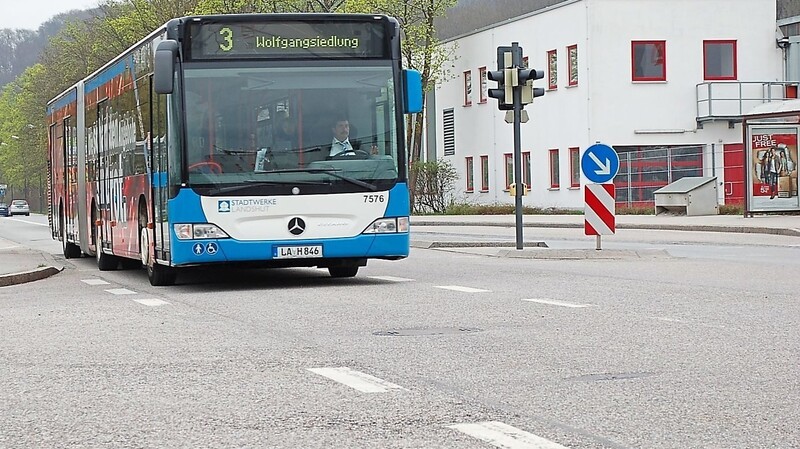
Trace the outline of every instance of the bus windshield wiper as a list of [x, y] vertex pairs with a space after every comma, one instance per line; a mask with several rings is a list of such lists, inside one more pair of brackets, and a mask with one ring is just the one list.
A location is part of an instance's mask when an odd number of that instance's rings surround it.
[[296, 169], [284, 169], [264, 171], [258, 171], [255, 173], [322, 173], [327, 174], [336, 178], [344, 180], [353, 184], [367, 189], [373, 191], [377, 191], [378, 187], [373, 184], [354, 178], [340, 174], [341, 169], [329, 168], [298, 168]]

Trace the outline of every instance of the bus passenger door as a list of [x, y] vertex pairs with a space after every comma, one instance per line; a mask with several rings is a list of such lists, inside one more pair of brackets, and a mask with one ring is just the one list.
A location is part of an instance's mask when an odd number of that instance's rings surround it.
[[[111, 243], [112, 239], [110, 221], [111, 223], [111, 188], [109, 168], [110, 168], [109, 147], [108, 110], [109, 105], [108, 100], [104, 100], [98, 104], [98, 130], [97, 181], [96, 207], [95, 220], [99, 220], [100, 224], [97, 228], [96, 242], [98, 242], [104, 247], [111, 248]], [[95, 250], [100, 251], [99, 247]]]
[[[150, 157], [152, 196], [152, 204], [151, 213], [153, 226], [154, 252], [156, 259], [169, 260], [169, 231], [167, 205], [168, 196], [167, 143], [168, 133], [167, 120], [168, 96], [156, 94], [152, 88], [152, 75], [151, 78], [151, 99], [150, 103], [151, 107], [151, 152]], [[173, 151], [180, 151], [176, 147]]]

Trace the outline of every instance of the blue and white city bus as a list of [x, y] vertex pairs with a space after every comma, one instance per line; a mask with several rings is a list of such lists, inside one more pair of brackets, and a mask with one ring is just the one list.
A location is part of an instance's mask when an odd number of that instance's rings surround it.
[[[314, 266], [327, 268], [333, 277], [352, 277], [370, 259], [401, 260], [409, 255], [409, 198], [403, 113], [420, 112], [422, 99], [420, 73], [402, 69], [398, 22], [382, 15], [319, 14], [189, 16], [173, 20], [49, 103], [52, 234], [63, 243], [65, 256], [95, 255], [100, 271], [145, 265], [151, 285], [173, 285], [180, 267], [236, 263], [278, 267]], [[343, 123], [350, 131], [346, 144], [339, 143], [336, 133]]]

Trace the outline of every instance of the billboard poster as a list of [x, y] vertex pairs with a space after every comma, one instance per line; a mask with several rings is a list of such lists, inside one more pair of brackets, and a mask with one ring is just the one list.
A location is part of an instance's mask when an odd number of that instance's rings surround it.
[[800, 128], [796, 125], [774, 125], [772, 126], [751, 126], [749, 130], [748, 149], [748, 191], [749, 210], [753, 212], [784, 211], [800, 210], [800, 200], [798, 196], [798, 132]]

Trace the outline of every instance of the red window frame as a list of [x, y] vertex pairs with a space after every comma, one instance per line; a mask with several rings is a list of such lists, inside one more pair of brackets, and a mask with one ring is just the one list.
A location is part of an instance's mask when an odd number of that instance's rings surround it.
[[464, 106], [472, 106], [472, 89], [471, 70], [466, 70], [468, 71], [464, 71]]
[[465, 164], [466, 168], [465, 172], [466, 184], [466, 192], [474, 192], [474, 160], [472, 156], [470, 156], [465, 158]]
[[550, 149], [549, 152], [550, 181], [550, 189], [556, 189], [560, 188], [560, 179], [559, 156], [559, 149]]
[[557, 50], [551, 50], [547, 52], [548, 76], [548, 90], [556, 90], [557, 88], [558, 69], [557, 68]]
[[530, 150], [526, 152], [522, 152], [522, 173], [523, 181], [529, 189], [532, 181], [531, 174], [531, 155]]
[[577, 44], [572, 44], [574, 45], [567, 46], [568, 66], [568, 86], [578, 86], [578, 63]]
[[570, 187], [580, 187], [580, 151], [578, 147], [569, 147], [570, 161]]
[[505, 170], [506, 190], [510, 189], [510, 185], [514, 182], [514, 172], [513, 153], [504, 153], [504, 166]]
[[[738, 56], [737, 47], [737, 40], [703, 40], [703, 66], [704, 80], [737, 80], [737, 60]], [[709, 75], [708, 66], [708, 57], [707, 50], [710, 45], [732, 45], [732, 75], [727, 76], [723, 75]]]
[[[631, 41], [631, 69], [632, 81], [666, 81], [666, 41], [660, 40], [649, 40], [645, 41]], [[661, 67], [661, 74], [656, 76], [636, 76], [636, 53], [637, 47], [651, 45], [655, 46], [656, 55], [652, 65]]]
[[481, 165], [481, 192], [489, 192], [489, 170], [488, 155], [480, 155]]
[[485, 66], [479, 68], [479, 80], [480, 84], [479, 99], [479, 103], [483, 104], [488, 102], [488, 90], [487, 67]]

